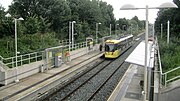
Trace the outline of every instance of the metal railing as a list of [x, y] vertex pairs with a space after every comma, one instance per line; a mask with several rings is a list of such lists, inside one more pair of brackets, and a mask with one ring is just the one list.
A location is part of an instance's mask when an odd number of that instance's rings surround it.
[[159, 50], [158, 40], [156, 36], [156, 40], [157, 44], [156, 42], [158, 52], [157, 55], [158, 53], [158, 58], [159, 68], [160, 76], [159, 74], [160, 80], [160, 84], [162, 85], [163, 84], [162, 81], [163, 81], [162, 78], [163, 74], [162, 69], [161, 58]]
[[59, 40], [60, 45], [68, 45], [69, 43], [69, 39], [67, 40]]
[[[43, 58], [44, 51], [39, 51], [41, 52], [37, 52], [21, 55], [17, 56], [17, 62], [18, 66], [22, 66], [22, 65], [31, 63], [32, 62], [36, 62], [42, 60]], [[14, 57], [10, 57], [8, 58], [3, 58], [2, 61], [6, 66], [14, 68], [13, 67], [15, 66], [16, 58]]]
[[[18, 66], [23, 66], [21, 65], [27, 64], [45, 59], [45, 51], [40, 51], [42, 52], [37, 52], [21, 55], [17, 56], [17, 62]], [[11, 77], [1, 79], [0, 82], [1, 83], [5, 82], [6, 80], [10, 80], [10, 82], [13, 78], [28, 74], [32, 71], [36, 71], [36, 73], [38, 69], [41, 72], [43, 72], [49, 69], [46, 68], [46, 65], [51, 65], [51, 63], [46, 63], [48, 64], [38, 64], [42, 66], [38, 67], [40, 66], [28, 69], [28, 71], [23, 71], [20, 73], [10, 76]], [[16, 62], [15, 57], [3, 58], [1, 55], [0, 60], [1, 58], [0, 63], [0, 71], [3, 71], [9, 68], [10, 67], [14, 67]], [[80, 43], [74, 44], [74, 46], [73, 48], [71, 44], [71, 51], [86, 47], [87, 47], [87, 43], [86, 42], [82, 42]], [[87, 50], [85, 49], [84, 51], [84, 48], [81, 52], [81, 50], [77, 52], [75, 52], [72, 54], [71, 55], [71, 56], [76, 55], [85, 51]], [[68, 50], [69, 49], [69, 45], [64, 46], [67, 48], [64, 48]], [[54, 57], [52, 57], [53, 59], [54, 61]]]
[[168, 83], [174, 81], [180, 78], [180, 75], [175, 75], [174, 72], [177, 72], [179, 70], [180, 72], [180, 66], [178, 67], [166, 72], [163, 74], [165, 82], [164, 81], [166, 87], [167, 82]]
[[[35, 52], [27, 54], [17, 56], [17, 62], [18, 66], [23, 66], [21, 65], [28, 64], [34, 62], [40, 61], [43, 60], [44, 52], [45, 51], [41, 51], [39, 52]], [[15, 57], [3, 58], [1, 55], [0, 57], [0, 61], [2, 61], [2, 63], [0, 65], [6, 65], [4, 66], [9, 67], [11, 68], [15, 67], [16, 59]], [[73, 47], [71, 43], [70, 50], [70, 51], [86, 47], [86, 42], [82, 42], [80, 43], [74, 44], [74, 45]], [[70, 47], [65, 48], [68, 50], [69, 48]], [[68, 46], [68, 45], [69, 44], [65, 45]], [[68, 42], [67, 40], [66, 42]]]
[[180, 75], [174, 75], [173, 76], [174, 72], [177, 72], [179, 70], [180, 72], [180, 66], [171, 70], [164, 73], [163, 73], [162, 69], [161, 60], [161, 56], [160, 55], [158, 41], [156, 36], [158, 51], [158, 58], [159, 64], [160, 78], [160, 84], [164, 85], [165, 87], [167, 84], [168, 83], [174, 81], [180, 78]]
[[86, 42], [83, 42], [75, 44], [72, 46], [72, 43], [70, 46], [71, 48], [70, 49], [71, 51], [74, 50], [86, 47]]

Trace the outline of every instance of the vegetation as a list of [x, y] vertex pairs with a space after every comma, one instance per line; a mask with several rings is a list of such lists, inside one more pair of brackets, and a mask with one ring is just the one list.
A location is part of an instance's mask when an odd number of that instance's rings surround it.
[[[101, 36], [109, 35], [109, 27], [112, 23], [112, 34], [114, 34], [116, 30], [121, 30], [121, 33], [130, 33], [130, 27], [135, 27], [132, 30], [134, 34], [139, 29], [144, 28], [144, 21], [140, 21], [136, 15], [132, 20], [123, 19], [115, 20], [113, 12], [113, 7], [105, 2], [98, 0], [13, 0], [13, 3], [9, 7], [8, 11], [5, 12], [4, 8], [0, 6], [0, 47], [0, 54], [4, 57], [14, 56], [14, 24], [13, 19], [15, 18], [17, 19], [21, 17], [25, 20], [23, 21], [18, 21], [17, 25], [18, 37], [18, 50], [22, 54], [39, 50], [42, 50], [46, 48], [58, 45], [58, 40], [67, 40], [69, 37], [68, 33], [69, 29], [69, 21], [76, 21], [74, 28], [76, 33], [75, 40], [77, 42], [81, 41], [85, 41], [85, 37], [91, 36], [95, 37], [96, 23], [102, 22], [99, 26], [99, 30], [98, 37], [103, 37]], [[5, 17], [9, 13], [12, 17]], [[117, 23], [120, 26], [116, 26]]]
[[180, 33], [179, 35], [180, 29], [180, 18], [179, 20], [180, 16], [180, 11], [179, 13], [180, 9], [180, 1], [178, 0], [174, 0], [174, 2], [178, 7], [179, 8], [166, 9], [162, 9], [158, 12], [158, 16], [155, 23], [155, 27], [157, 32], [160, 32], [161, 28], [161, 24], [163, 24], [163, 33], [166, 33], [167, 31], [167, 22], [169, 19], [170, 23], [170, 27], [171, 37], [175, 37], [180, 38]]
[[[177, 67], [180, 66], [180, 45], [179, 47], [180, 41], [179, 42], [180, 36], [180, 11], [180, 1], [178, 0], [174, 0], [174, 3], [179, 7], [176, 9], [164, 9], [160, 10], [158, 14], [158, 18], [156, 19], [155, 26], [156, 30], [158, 34], [159, 44], [161, 57], [163, 69], [164, 73], [165, 72], [172, 69]], [[168, 45], [166, 40], [167, 38], [165, 33], [167, 33], [167, 23], [168, 19], [170, 22], [170, 42]], [[160, 31], [161, 29], [161, 24], [163, 24], [163, 38], [161, 39]], [[180, 75], [180, 72], [178, 71], [177, 71], [172, 74], [169, 75], [172, 77], [178, 75]]]
[[171, 40], [174, 40], [170, 42], [168, 46], [167, 41], [167, 39], [165, 38], [161, 39], [160, 37], [159, 39], [159, 43], [161, 58], [163, 68], [164, 72], [165, 72], [172, 69], [177, 67], [180, 66], [180, 48], [179, 43], [176, 43], [180, 40], [177, 38], [171, 38]]

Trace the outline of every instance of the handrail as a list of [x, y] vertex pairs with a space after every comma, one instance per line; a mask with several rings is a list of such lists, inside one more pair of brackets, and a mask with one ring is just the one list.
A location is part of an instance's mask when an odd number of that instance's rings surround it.
[[[31, 59], [36, 59], [37, 62], [37, 58], [42, 57], [44, 56], [42, 55], [44, 51], [38, 51], [40, 52], [35, 52], [22, 55], [18, 55], [17, 58], [18, 58], [17, 62], [21, 64], [19, 65], [23, 65], [24, 60], [25, 61], [29, 61], [28, 60], [30, 61], [27, 63], [31, 63]], [[1, 60], [0, 61], [2, 61], [2, 62], [6, 67], [9, 66], [10, 66], [14, 67], [15, 59], [15, 57], [13, 57], [3, 58], [1, 55], [0, 58]], [[81, 48], [86, 47], [86, 42], [82, 42], [80, 43], [74, 44], [74, 47], [70, 49], [73, 50]], [[66, 46], [68, 50], [69, 46], [70, 45], [65, 45], [65, 48]]]
[[180, 74], [179, 76], [177, 76], [173, 78], [166, 81], [166, 83], [170, 82], [176, 79], [180, 78]]
[[161, 75], [163, 75], [162, 69], [161, 58], [159, 50], [158, 40], [156, 36], [157, 44], [156, 42], [158, 49], [158, 58], [160, 71]]
[[165, 74], [167, 74], [172, 72], [178, 69], [180, 69], [180, 65], [179, 67], [173, 69], [164, 73]]
[[158, 56], [160, 69], [160, 73], [163, 75], [162, 69], [161, 58], [160, 57], [159, 46], [158, 47]]
[[158, 50], [158, 58], [160, 71], [161, 76], [160, 81], [161, 79], [160, 84], [162, 80], [162, 77], [164, 77], [164, 81], [165, 87], [167, 83], [176, 79], [180, 78], [180, 75], [179, 75], [168, 80], [167, 77], [168, 74], [177, 70], [178, 69], [180, 69], [180, 66], [171, 70], [164, 73], [162, 72], [162, 68], [160, 54], [159, 47], [157, 38], [156, 36]]
[[[31, 59], [36, 59], [37, 62], [37, 58], [44, 56], [42, 55], [44, 51], [39, 51], [41, 52], [35, 52], [27, 54], [17, 56], [17, 60], [18, 58], [17, 63], [20, 63], [20, 66], [23, 65], [23, 62], [29, 60], [28, 64], [29, 62], [30, 64]], [[15, 60], [14, 62], [15, 57], [10, 57], [6, 58], [3, 58], [2, 64], [3, 62], [6, 67], [10, 65], [13, 67], [14, 67]]]
[[1, 60], [0, 62], [0, 68], [1, 66], [0, 71], [1, 71], [7, 68], [8, 68]]

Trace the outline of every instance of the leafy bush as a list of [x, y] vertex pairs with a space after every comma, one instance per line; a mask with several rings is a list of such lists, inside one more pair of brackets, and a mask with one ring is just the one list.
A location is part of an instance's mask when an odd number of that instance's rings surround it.
[[172, 69], [177, 67], [180, 66], [180, 48], [179, 43], [178, 45], [179, 39], [177, 38], [171, 38], [171, 40], [168, 46], [166, 39], [164, 38], [165, 39], [160, 39], [159, 37], [159, 44], [161, 57], [163, 69], [164, 73], [165, 72]]
[[[59, 40], [54, 37], [54, 33], [50, 33], [42, 34], [36, 33], [38, 34], [25, 34], [18, 36], [18, 41], [17, 39], [18, 45], [18, 52], [20, 52], [20, 54], [24, 54], [32, 52], [39, 51], [43, 50], [47, 48], [59, 45], [58, 41]], [[15, 55], [14, 38], [10, 37], [5, 37], [7, 38], [0, 39], [0, 54], [4, 57], [10, 57], [15, 56]]]

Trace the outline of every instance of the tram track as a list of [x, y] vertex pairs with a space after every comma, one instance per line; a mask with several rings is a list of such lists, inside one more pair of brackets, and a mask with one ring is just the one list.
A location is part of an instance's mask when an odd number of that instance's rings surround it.
[[[48, 101], [52, 101], [56, 100], [61, 101], [67, 101], [65, 100], [72, 101], [90, 101], [101, 89], [111, 78], [120, 67], [121, 69], [121, 67], [124, 62], [125, 61], [120, 61], [120, 64], [119, 62], [119, 59], [114, 59], [116, 60], [106, 60], [98, 65], [93, 67], [93, 69], [88, 72], [87, 70], [86, 74], [80, 76], [80, 77], [66, 85], [67, 86], [63, 87], [59, 90], [53, 94], [42, 100]], [[118, 63], [119, 63], [119, 67], [113, 65], [114, 62]], [[87, 91], [89, 92], [86, 92]]]
[[[29, 86], [22, 89], [18, 91], [8, 95], [5, 97], [1, 99], [0, 100], [4, 101], [2, 100], [8, 100], [17, 95], [21, 93], [26, 92], [26, 90], [30, 89], [46, 81], [47, 81], [52, 78], [60, 74], [61, 73], [62, 73], [69, 70], [76, 66], [80, 65], [85, 62], [94, 57], [99, 55], [100, 54], [96, 54], [92, 56], [87, 59], [84, 60], [72, 66], [72, 68], [71, 67], [59, 72], [48, 77], [42, 80], [35, 83], [36, 84], [29, 85]], [[75, 75], [76, 73], [76, 75], [80, 73], [81, 71], [82, 73], [83, 68], [88, 68], [88, 65], [87, 64], [82, 66], [81, 67], [76, 69], [65, 76], [70, 75], [72, 75], [73, 71]], [[98, 63], [100, 59], [98, 59], [100, 58], [96, 59], [96, 62], [95, 60], [92, 64], [88, 64], [90, 65]], [[9, 87], [13, 86], [13, 84], [11, 85], [6, 87], [2, 87], [1, 90], [4, 90], [8, 88]], [[65, 80], [61, 82], [65, 82], [68, 80]], [[41, 95], [37, 95], [39, 96], [43, 95], [39, 93]], [[48, 92], [44, 92], [44, 94], [46, 93]], [[21, 99], [20, 97], [19, 101]]]
[[[103, 61], [99, 63], [95, 66], [94, 65], [91, 69], [87, 70], [77, 78], [73, 80], [60, 89], [56, 92], [45, 99], [42, 99], [46, 101], [51, 100], [65, 100], [65, 99], [76, 91], [85, 84], [91, 79], [95, 76], [101, 71], [105, 68], [103, 67], [105, 67], [111, 63], [113, 61], [107, 60], [103, 60]], [[52, 97], [50, 96], [55, 96], [58, 95], [58, 99], [57, 97]], [[52, 98], [54, 99], [51, 99]]]
[[[69, 88], [67, 88], [67, 92], [69, 92], [65, 94], [66, 90], [62, 90], [65, 88], [63, 88], [58, 92], [54, 93], [46, 98], [45, 97], [45, 101], [52, 101], [56, 100], [61, 101], [89, 101], [93, 100], [97, 101], [103, 101], [107, 100], [113, 90], [117, 84], [121, 79], [128, 68], [130, 64], [124, 62], [127, 57], [129, 53], [131, 53], [134, 49], [139, 43], [141, 41], [138, 41], [134, 43], [132, 47], [128, 48], [127, 50], [122, 53], [120, 57], [110, 62], [104, 67], [95, 73], [85, 81], [77, 86], [75, 87], [70, 85], [75, 85], [72, 83], [70, 83], [65, 86], [68, 87], [69, 85]], [[115, 78], [117, 83], [111, 83], [113, 77], [114, 80]], [[83, 78], [87, 78], [84, 75], [77, 79]], [[95, 67], [93, 68], [97, 68], [99, 67]], [[76, 82], [80, 82], [82, 81], [78, 81]], [[114, 65], [115, 63], [116, 65], [116, 66]], [[110, 87], [110, 89], [107, 88]], [[73, 82], [75, 82], [74, 80]], [[63, 98], [62, 96], [63, 94]]]
[[[79, 86], [77, 90], [76, 90], [65, 98], [59, 101], [88, 101], [92, 100], [95, 95], [98, 94], [98, 93], [104, 86], [113, 76], [117, 70], [121, 68], [121, 67], [124, 62], [125, 61], [119, 61], [119, 59], [116, 59], [105, 67], [99, 72], [95, 75], [88, 81], [86, 81], [82, 87], [82, 84], [80, 88]], [[119, 66], [112, 65], [115, 63], [119, 63]], [[55, 98], [57, 97], [52, 97]], [[49, 101], [51, 101], [50, 99]]]
[[[60, 74], [61, 73], [66, 71], [70, 69], [64, 69], [66, 70], [62, 71], [50, 76], [50, 77], [47, 78], [34, 84], [22, 89], [18, 91], [8, 95], [2, 99], [0, 99], [1, 100], [8, 100], [15, 96], [19, 94], [19, 95], [24, 92], [25, 92], [29, 89], [35, 87], [37, 85], [41, 84], [41, 83], [50, 79]], [[97, 96], [101, 90], [97, 90], [97, 93], [94, 94], [93, 97], [92, 97], [89, 99], [87, 100], [91, 100], [95, 99], [95, 96]], [[45, 92], [41, 94], [41, 93], [37, 96], [40, 98], [45, 95], [48, 94], [49, 90], [48, 92]], [[81, 75], [82, 72], [85, 72], [83, 71], [80, 72], [74, 71], [77, 75], [73, 76], [75, 77], [79, 77], [77, 76]], [[93, 56], [81, 62], [81, 63], [75, 64], [75, 66], [80, 64], [88, 60], [97, 55], [93, 55]], [[62, 81], [61, 85], [62, 83], [64, 86], [64, 84], [69, 82], [72, 80], [64, 80], [66, 81]], [[25, 97], [30, 95], [30, 92], [29, 95], [24, 95], [22, 99], [24, 99]], [[84, 65], [85, 67], [86, 68], [90, 68], [86, 65], [88, 64]], [[51, 91], [57, 91], [57, 88], [56, 88]], [[98, 61], [97, 63], [95, 59], [94, 63], [99, 64]], [[31, 99], [35, 99], [34, 100], [38, 97], [36, 96]], [[135, 47], [137, 47], [133, 45], [133, 50], [134, 48]], [[79, 68], [76, 70], [81, 70]], [[104, 88], [104, 86], [100, 87], [103, 88]], [[5, 88], [1, 88], [2, 90]], [[36, 100], [40, 100], [42, 99], [38, 99]], [[71, 95], [72, 97], [73, 92]], [[139, 43], [137, 42], [136, 42], [137, 44]], [[90, 97], [89, 95], [88, 99]], [[48, 86], [47, 88], [49, 89]], [[20, 100], [21, 100], [21, 99], [17, 99]], [[132, 50], [131, 48], [130, 50]], [[106, 85], [105, 83], [104, 85]]]

